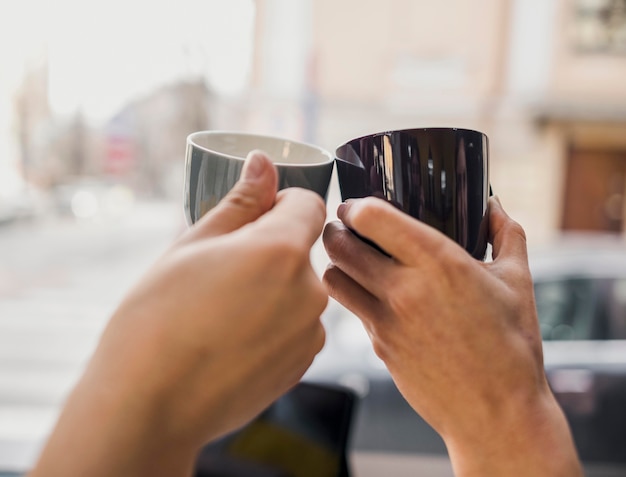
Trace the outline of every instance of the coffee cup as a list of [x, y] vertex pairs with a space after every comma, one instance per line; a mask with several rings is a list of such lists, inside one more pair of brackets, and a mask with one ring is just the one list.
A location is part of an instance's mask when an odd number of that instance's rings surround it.
[[350, 140], [336, 149], [337, 174], [342, 200], [374, 196], [384, 199], [411, 216], [439, 230], [456, 242], [475, 258], [484, 261], [487, 245], [487, 203], [490, 191], [489, 174], [488, 139], [486, 135], [478, 131], [454, 128], [420, 128], [389, 131], [364, 136]]
[[184, 206], [187, 222], [190, 226], [219, 202], [238, 181], [247, 154], [253, 150], [263, 150], [275, 164], [278, 174], [278, 188], [299, 187], [314, 191], [326, 200], [330, 180], [334, 165], [334, 158], [331, 153], [313, 145], [272, 136], [226, 131], [201, 131], [190, 134], [187, 139], [186, 152], [184, 196]]

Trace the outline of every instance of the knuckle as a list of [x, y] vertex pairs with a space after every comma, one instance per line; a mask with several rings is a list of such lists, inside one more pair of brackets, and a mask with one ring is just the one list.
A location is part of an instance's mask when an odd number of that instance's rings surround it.
[[259, 207], [259, 203], [257, 199], [250, 189], [250, 186], [246, 183], [241, 183], [236, 187], [235, 187], [226, 195], [225, 200], [226, 204], [232, 207], [255, 210]]
[[526, 233], [523, 227], [517, 222], [513, 220], [511, 220], [507, 225], [507, 232], [513, 235], [517, 235], [525, 244], [527, 242], [527, 238]]
[[434, 260], [430, 265], [430, 274], [433, 279], [437, 280], [443, 278], [449, 281], [454, 281], [455, 278], [469, 276], [472, 270], [476, 265], [475, 260], [462, 248], [456, 244], [442, 241], [438, 248], [434, 251], [432, 256]]
[[449, 275], [460, 276], [469, 276], [470, 271], [475, 265], [474, 259], [464, 250], [460, 247], [451, 247], [447, 250], [443, 252], [446, 261], [441, 262], [447, 265], [443, 267], [443, 271], [448, 273]]
[[293, 286], [305, 286], [306, 291], [304, 297], [311, 308], [321, 314], [327, 305], [328, 296], [322, 284], [315, 274], [311, 265], [309, 248], [287, 238], [280, 238], [269, 243], [262, 252], [264, 267], [269, 271], [267, 276]]
[[317, 213], [325, 215], [326, 213], [326, 204], [322, 197], [317, 193], [310, 190], [298, 187], [289, 187], [278, 192], [277, 198], [285, 197], [290, 201], [306, 204], [311, 204]]
[[294, 240], [284, 239], [280, 247], [280, 259], [288, 270], [297, 270], [304, 266], [309, 264], [309, 249], [298, 241]]
[[316, 354], [320, 352], [323, 348], [325, 344], [326, 338], [326, 331], [318, 319], [317, 324], [315, 331], [313, 335], [314, 337], [312, 341], [313, 349]]
[[311, 306], [312, 313], [316, 320], [319, 321], [319, 318], [324, 311], [327, 307], [329, 298], [325, 287], [315, 274], [311, 270], [311, 275], [310, 275], [312, 284], [310, 285], [312, 305]]
[[322, 197], [318, 194], [311, 191], [306, 190], [303, 192], [305, 192], [311, 196], [310, 200], [311, 200], [313, 205], [316, 207], [319, 214], [323, 214], [325, 217], [326, 211], [326, 204]]
[[301, 322], [298, 333], [299, 338], [298, 341], [303, 345], [302, 350], [308, 357], [312, 357], [321, 351], [325, 344], [326, 336], [326, 331], [320, 319], [320, 316], [310, 312]]
[[393, 311], [388, 308], [386, 312], [382, 314], [377, 314], [366, 317], [360, 317], [369, 337], [376, 355], [384, 360], [389, 353], [388, 344], [393, 333], [390, 329], [390, 321], [393, 321]]
[[320, 315], [325, 311], [328, 306], [329, 301], [329, 297], [323, 284], [316, 278], [316, 282], [317, 286]]
[[394, 315], [398, 316], [403, 316], [412, 313], [414, 308], [414, 301], [422, 296], [423, 291], [421, 288], [423, 284], [418, 283], [414, 280], [406, 279], [396, 276], [390, 276], [388, 281], [389, 285], [389, 290], [393, 290], [387, 295], [387, 304]]
[[370, 224], [376, 224], [382, 217], [385, 211], [385, 203], [380, 199], [373, 197], [368, 197], [361, 199], [359, 206], [354, 209], [351, 219], [352, 223], [357, 230], [360, 230]]
[[331, 297], [336, 298], [340, 295], [340, 291], [337, 283], [336, 276], [339, 272], [339, 269], [333, 265], [329, 265], [323, 275], [322, 279], [327, 293]]
[[284, 264], [288, 269], [292, 266], [298, 266], [305, 262], [308, 262], [309, 250], [302, 242], [293, 238], [284, 235], [279, 237], [275, 237], [267, 246], [267, 252], [274, 262]]
[[385, 345], [384, 342], [377, 338], [372, 338], [372, 344], [373, 350], [378, 357], [384, 362], [388, 362], [387, 361], [389, 357], [389, 353], [388, 349]]
[[400, 285], [398, 289], [393, 293], [388, 296], [388, 305], [389, 307], [395, 315], [401, 316], [410, 315], [412, 308], [412, 295], [405, 285]]

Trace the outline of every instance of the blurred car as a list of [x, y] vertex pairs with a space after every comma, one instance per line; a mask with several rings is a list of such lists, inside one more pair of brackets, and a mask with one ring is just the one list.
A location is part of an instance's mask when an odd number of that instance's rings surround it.
[[28, 187], [24, 186], [11, 193], [2, 193], [5, 191], [0, 191], [0, 226], [1, 226], [28, 219], [32, 219], [42, 214], [45, 207], [45, 201], [40, 192], [33, 187]]
[[[609, 476], [626, 475], [626, 243], [620, 237], [588, 236], [568, 236], [550, 246], [530, 251], [530, 261], [544, 346], [544, 363], [550, 385], [570, 424], [576, 445], [588, 476]], [[448, 458], [444, 442], [427, 423], [410, 408], [398, 391], [381, 361], [375, 356], [359, 321], [341, 310], [338, 306], [329, 311], [327, 345], [307, 374], [306, 379], [334, 382], [353, 387], [361, 396], [351, 440], [354, 454], [401, 455], [421, 458], [436, 456]], [[441, 466], [441, 472], [428, 475], [451, 475], [449, 469]]]
[[132, 190], [126, 186], [113, 180], [108, 180], [104, 178], [95, 178], [83, 177], [70, 180], [55, 186], [52, 192], [52, 200], [54, 208], [58, 214], [73, 217], [79, 220], [108, 219], [118, 218], [126, 214], [133, 205], [135, 199]]
[[581, 458], [588, 462], [620, 463], [626, 466], [626, 245], [621, 237], [577, 236], [561, 240], [558, 245], [537, 252], [532, 262], [532, 268], [537, 306], [544, 346], [545, 369], [553, 391], [569, 421]]

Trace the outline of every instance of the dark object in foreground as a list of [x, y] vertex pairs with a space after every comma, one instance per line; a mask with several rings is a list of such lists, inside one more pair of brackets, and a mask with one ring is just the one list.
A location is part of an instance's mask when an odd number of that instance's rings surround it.
[[356, 394], [343, 387], [300, 382], [296, 387], [280, 398], [259, 416], [243, 428], [204, 448], [199, 455], [195, 477], [349, 477], [347, 446]]

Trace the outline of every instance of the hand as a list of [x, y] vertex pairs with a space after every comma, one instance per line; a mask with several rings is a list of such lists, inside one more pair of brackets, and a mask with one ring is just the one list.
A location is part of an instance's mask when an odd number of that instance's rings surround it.
[[[497, 475], [582, 476], [567, 424], [548, 386], [543, 367], [542, 347], [527, 256], [524, 230], [506, 215], [498, 201], [491, 199], [489, 205], [490, 242], [493, 246], [493, 263], [478, 262], [458, 245], [437, 231], [401, 212], [381, 199], [367, 198], [343, 203], [337, 212], [341, 221], [328, 224], [324, 232], [324, 242], [332, 263], [325, 273], [324, 280], [331, 295], [361, 318], [377, 354], [386, 364], [398, 388], [414, 409], [438, 431], [446, 443], [457, 475], [486, 476]], [[379, 245], [394, 258], [387, 257], [357, 238], [348, 228]]]
[[[121, 304], [109, 323], [85, 374], [69, 400], [38, 466], [43, 475], [188, 475], [197, 450], [208, 441], [243, 425], [299, 381], [324, 342], [324, 330], [319, 319], [329, 299], [309, 260], [310, 249], [321, 232], [325, 218], [325, 204], [314, 192], [291, 188], [276, 194], [277, 174], [268, 158], [257, 153], [250, 155], [240, 181], [225, 199], [187, 232], [163, 256]], [[62, 453], [69, 443], [74, 450], [71, 457]], [[78, 467], [67, 468], [68, 462]]]

